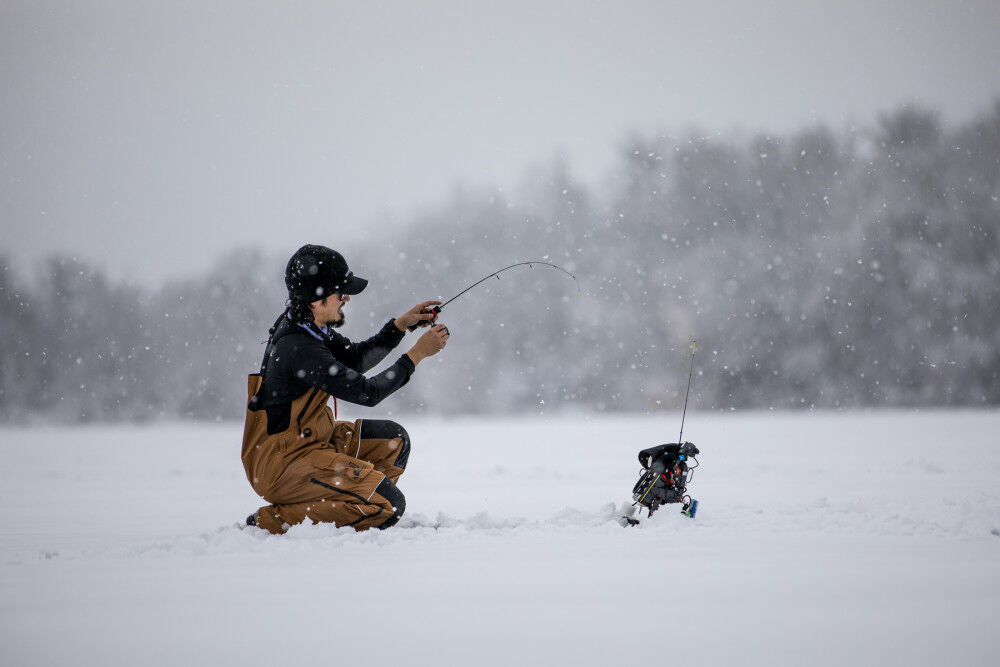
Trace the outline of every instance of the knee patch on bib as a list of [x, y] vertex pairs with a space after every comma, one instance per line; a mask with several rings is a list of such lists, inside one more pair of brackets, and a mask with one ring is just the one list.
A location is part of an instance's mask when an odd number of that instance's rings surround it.
[[406, 504], [404, 495], [394, 483], [390, 479], [386, 478], [379, 483], [374, 492], [386, 499], [391, 505], [393, 509], [393, 514], [385, 521], [376, 527], [380, 529], [386, 529], [396, 524], [402, 516], [405, 510]]
[[405, 469], [410, 451], [410, 438], [407, 431], [399, 424], [390, 420], [362, 420], [360, 438], [373, 438], [386, 439], [401, 438], [401, 445], [393, 463], [395, 467]]

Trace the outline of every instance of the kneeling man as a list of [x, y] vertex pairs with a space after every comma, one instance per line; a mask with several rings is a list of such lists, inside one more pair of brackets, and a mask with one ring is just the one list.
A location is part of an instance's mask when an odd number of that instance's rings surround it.
[[[450, 333], [444, 325], [432, 323], [436, 315], [429, 309], [440, 301], [425, 301], [386, 324], [372, 337], [356, 344], [333, 330], [345, 323], [343, 307], [366, 287], [368, 281], [353, 275], [342, 255], [325, 246], [305, 245], [296, 252], [287, 265], [285, 279], [289, 295], [288, 306], [272, 329], [259, 374], [250, 375], [242, 457], [250, 484], [269, 504], [249, 516], [246, 522], [278, 534], [307, 519], [363, 530], [372, 527], [387, 528], [397, 523], [405, 508], [405, 497], [396, 485], [406, 466], [410, 450], [409, 434], [397, 423], [385, 420], [338, 421], [327, 402], [331, 398], [373, 407], [408, 382], [420, 361], [444, 349]], [[407, 330], [415, 325], [430, 326], [413, 347], [383, 372], [368, 378], [364, 375], [401, 342]]]

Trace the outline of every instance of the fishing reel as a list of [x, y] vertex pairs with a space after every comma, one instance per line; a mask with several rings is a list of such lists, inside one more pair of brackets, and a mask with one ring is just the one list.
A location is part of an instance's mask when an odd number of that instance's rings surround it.
[[[649, 518], [662, 504], [682, 503], [682, 513], [693, 518], [697, 510], [698, 502], [687, 495], [686, 484], [690, 482], [693, 475], [693, 469], [699, 465], [695, 456], [700, 453], [693, 443], [686, 442], [657, 445], [639, 452], [638, 459], [644, 470], [633, 489], [633, 504], [647, 508]], [[630, 519], [629, 523], [639, 523], [634, 519]], [[695, 465], [688, 465], [691, 460]]]
[[429, 320], [418, 323], [408, 327], [408, 331], [413, 332], [422, 325], [429, 326], [433, 326], [437, 319], [437, 315], [441, 312], [442, 308], [441, 306], [436, 306], [424, 309], [423, 313], [430, 313], [434, 316]]

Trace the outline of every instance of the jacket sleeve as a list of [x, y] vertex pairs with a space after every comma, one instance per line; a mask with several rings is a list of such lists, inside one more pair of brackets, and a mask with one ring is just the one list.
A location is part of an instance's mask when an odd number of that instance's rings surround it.
[[[299, 380], [307, 384], [320, 389], [336, 398], [368, 407], [374, 406], [407, 383], [415, 368], [408, 356], [403, 355], [392, 365], [380, 373], [370, 378], [334, 358], [327, 346], [317, 341], [299, 349], [292, 365]], [[383, 351], [379, 360], [386, 355]]]
[[363, 373], [371, 369], [384, 359], [402, 340], [405, 334], [397, 328], [392, 319], [384, 325], [380, 331], [365, 341], [355, 343], [338, 333], [332, 331], [330, 335], [331, 341], [326, 344], [334, 358], [345, 366], [359, 373]]

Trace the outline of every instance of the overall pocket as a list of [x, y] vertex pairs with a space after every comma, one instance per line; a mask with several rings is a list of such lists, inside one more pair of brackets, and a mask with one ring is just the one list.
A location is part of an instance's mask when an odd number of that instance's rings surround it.
[[332, 476], [334, 483], [338, 481], [345, 485], [355, 485], [363, 482], [374, 469], [374, 465], [372, 463], [330, 450], [325, 449], [314, 454], [317, 467], [326, 476]]
[[334, 422], [331, 440], [333, 447], [337, 452], [354, 456], [358, 455], [360, 448], [360, 420], [352, 422], [340, 421]]

